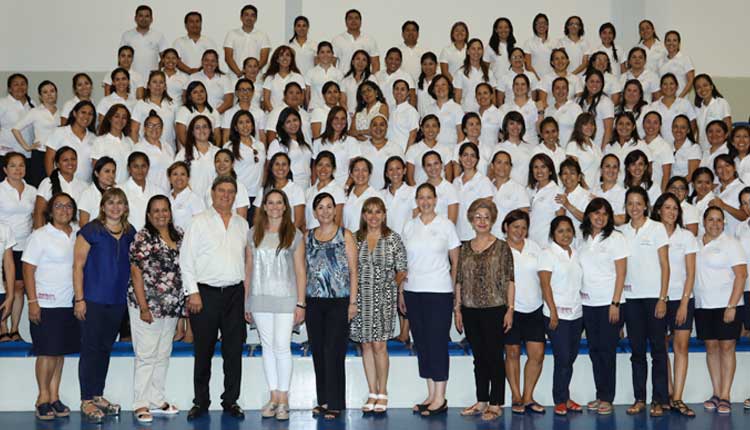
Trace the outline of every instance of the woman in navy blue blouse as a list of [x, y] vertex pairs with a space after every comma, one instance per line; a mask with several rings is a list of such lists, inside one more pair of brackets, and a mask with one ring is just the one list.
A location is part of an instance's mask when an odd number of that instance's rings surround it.
[[79, 364], [79, 379], [82, 403], [81, 411], [90, 421], [100, 422], [105, 415], [119, 415], [120, 406], [105, 399], [103, 393], [112, 347], [126, 311], [128, 285], [130, 277], [129, 248], [137, 231], [127, 222], [129, 213], [127, 197], [120, 188], [111, 188], [102, 193], [99, 216], [79, 230], [74, 250], [74, 267], [73, 276], [75, 297], [74, 314], [81, 322], [81, 350]]

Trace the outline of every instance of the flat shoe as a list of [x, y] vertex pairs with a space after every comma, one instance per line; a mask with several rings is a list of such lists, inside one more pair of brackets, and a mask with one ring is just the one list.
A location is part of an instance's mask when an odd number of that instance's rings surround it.
[[151, 413], [147, 410], [143, 409], [138, 411], [134, 411], [133, 413], [136, 419], [139, 423], [149, 423], [153, 422], [153, 417]]
[[461, 416], [473, 416], [482, 415], [487, 409], [487, 407], [483, 408], [477, 407], [477, 404], [475, 404], [462, 410], [460, 413]]
[[275, 416], [276, 420], [283, 421], [289, 420], [289, 405], [287, 404], [279, 404], [277, 408], [276, 407], [276, 412]]
[[529, 412], [536, 414], [545, 414], [546, 412], [544, 407], [539, 404], [535, 401], [530, 402], [525, 405], [524, 404], [524, 409]]
[[716, 396], [715, 395], [703, 402], [703, 405], [705, 409], [710, 411], [715, 410], [718, 408], [720, 399]]
[[421, 412], [421, 416], [426, 417], [434, 416], [442, 414], [447, 412], [448, 408], [448, 403], [446, 398], [442, 406], [435, 410], [429, 409], [429, 407], [428, 407], [423, 411]]
[[482, 413], [481, 418], [481, 420], [486, 422], [489, 421], [493, 421], [502, 416], [502, 412], [503, 412], [501, 408], [496, 410], [490, 409], [489, 407]]
[[276, 415], [276, 410], [278, 406], [276, 403], [269, 401], [261, 408], [261, 417], [264, 418], [274, 418]]
[[150, 409], [149, 412], [153, 415], [175, 415], [179, 413], [179, 409], [175, 406], [171, 404], [165, 402], [161, 407], [155, 408]]
[[511, 406], [511, 412], [514, 414], [521, 415], [525, 414], [526, 410], [523, 403], [519, 402], [513, 402]]

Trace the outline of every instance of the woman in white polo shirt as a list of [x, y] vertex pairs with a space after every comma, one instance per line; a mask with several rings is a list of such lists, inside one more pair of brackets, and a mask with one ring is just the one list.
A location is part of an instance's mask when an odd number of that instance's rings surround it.
[[665, 317], [667, 309], [669, 281], [669, 237], [665, 228], [662, 224], [648, 218], [649, 208], [649, 196], [645, 189], [637, 186], [629, 189], [626, 194], [626, 217], [628, 222], [620, 228], [626, 239], [630, 255], [627, 261], [628, 267], [624, 291], [626, 300], [625, 315], [628, 337], [631, 348], [631, 363], [635, 403], [626, 411], [630, 415], [639, 414], [646, 409], [646, 385], [648, 374], [646, 351], [647, 340], [651, 348], [651, 362], [652, 400], [650, 411], [652, 417], [662, 416], [664, 412], [663, 406], [668, 404], [667, 352], [665, 343], [666, 331], [666, 322]]
[[550, 246], [539, 256], [539, 276], [545, 303], [543, 309], [546, 331], [552, 345], [554, 360], [554, 367], [552, 393], [555, 406], [554, 411], [556, 415], [565, 415], [569, 412], [582, 412], [582, 407], [570, 398], [569, 387], [573, 371], [573, 366], [578, 354], [583, 327], [582, 307], [580, 293], [582, 278], [582, 271], [577, 250], [572, 246], [576, 233], [573, 220], [565, 215], [554, 217], [550, 225]]
[[[515, 290], [514, 303], [509, 306], [514, 310], [512, 328], [506, 333], [505, 342], [506, 359], [505, 364], [506, 375], [512, 394], [512, 412], [522, 414], [526, 412], [541, 414], [545, 412], [543, 407], [534, 400], [533, 393], [541, 371], [544, 358], [545, 326], [542, 310], [543, 296], [538, 275], [539, 265], [538, 260], [542, 250], [536, 242], [527, 238], [529, 223], [529, 214], [521, 210], [515, 210], [510, 212], [502, 222], [503, 232], [513, 255]], [[520, 357], [522, 343], [526, 346], [527, 358], [523, 372], [524, 376], [523, 392], [520, 386]]]
[[467, 216], [469, 208], [474, 201], [478, 199], [491, 199], [494, 194], [494, 188], [491, 182], [484, 174], [477, 170], [477, 166], [479, 158], [479, 149], [474, 143], [466, 142], [461, 145], [459, 151], [459, 161], [462, 173], [454, 180], [453, 184], [457, 192], [459, 203], [457, 226], [459, 237], [462, 241], [471, 239], [476, 235]]
[[426, 417], [447, 412], [447, 401], [445, 397], [449, 366], [448, 345], [454, 299], [453, 296], [455, 284], [460, 242], [453, 223], [445, 217], [436, 213], [437, 192], [432, 184], [426, 183], [419, 186], [417, 190], [417, 204], [420, 214], [406, 223], [402, 236], [407, 253], [409, 280], [399, 286], [399, 307], [402, 313], [408, 313], [409, 320], [417, 352], [420, 377], [426, 380], [428, 391], [427, 398], [414, 406], [414, 411]]
[[716, 157], [713, 164], [714, 170], [719, 181], [719, 187], [715, 188], [716, 197], [709, 201], [709, 206], [714, 206], [718, 207], [724, 211], [727, 231], [731, 234], [736, 231], [738, 224], [748, 219], [748, 215], [740, 208], [739, 193], [745, 186], [738, 176], [734, 160], [730, 154], [721, 154]]
[[[691, 417], [695, 416], [695, 412], [682, 401], [688, 366], [688, 346], [693, 325], [694, 307], [694, 299], [692, 295], [695, 278], [695, 265], [698, 243], [693, 233], [683, 227], [683, 212], [679, 198], [670, 192], [666, 192], [654, 203], [651, 215], [652, 220], [663, 223], [669, 237], [669, 260], [670, 270], [669, 289], [667, 295], [671, 298], [667, 303], [666, 324], [669, 335], [666, 340], [667, 349], [671, 337], [673, 342], [674, 360], [674, 377], [668, 372], [670, 399], [670, 406], [685, 416]], [[667, 359], [667, 368], [669, 372], [670, 363]]]
[[437, 199], [435, 210], [437, 213], [446, 217], [455, 224], [457, 222], [459, 203], [457, 191], [455, 186], [442, 177], [442, 173], [444, 169], [444, 164], [441, 155], [435, 151], [431, 150], [424, 153], [421, 158], [421, 163], [427, 175], [427, 179], [425, 183], [429, 183], [435, 187]]
[[374, 173], [372, 164], [368, 159], [361, 157], [357, 157], [351, 160], [348, 171], [351, 179], [351, 184], [346, 190], [346, 199], [344, 203], [343, 214], [343, 221], [341, 225], [346, 228], [352, 233], [356, 233], [359, 229], [362, 210], [362, 206], [367, 199], [371, 197], [379, 197], [380, 195], [376, 189], [370, 185], [370, 178]]
[[544, 154], [535, 154], [529, 163], [529, 174], [527, 191], [529, 195], [531, 216], [528, 228], [528, 237], [536, 243], [546, 246], [548, 242], [549, 230], [549, 225], [551, 221], [558, 213], [562, 207], [555, 198], [563, 192], [558, 183], [558, 179], [552, 159]]
[[705, 233], [699, 243], [696, 266], [695, 305], [695, 319], [698, 338], [705, 342], [707, 365], [713, 389], [712, 396], [702, 404], [706, 410], [714, 410], [721, 414], [731, 413], [730, 394], [736, 366], [736, 343], [741, 331], [741, 321], [739, 317], [744, 310], [742, 294], [747, 277], [747, 260], [740, 242], [725, 231], [725, 213], [717, 207], [708, 207], [703, 216]]
[[616, 377], [616, 351], [623, 320], [620, 307], [624, 300], [623, 293], [629, 252], [626, 240], [620, 232], [615, 230], [614, 215], [611, 205], [604, 198], [595, 198], [587, 206], [581, 226], [583, 240], [579, 247], [579, 256], [583, 273], [583, 282], [581, 290], [584, 323], [594, 375], [594, 381], [596, 388], [596, 399], [587, 404], [587, 408], [601, 415], [607, 415], [613, 412], [612, 403], [615, 397]]

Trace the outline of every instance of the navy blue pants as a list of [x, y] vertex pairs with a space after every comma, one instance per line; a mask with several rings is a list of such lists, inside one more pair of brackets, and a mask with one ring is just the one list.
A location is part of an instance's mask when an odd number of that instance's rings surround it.
[[603, 306], [583, 306], [583, 322], [586, 332], [590, 357], [592, 364], [597, 400], [611, 403], [614, 399], [616, 383], [616, 353], [619, 340], [619, 334], [623, 324], [623, 316], [625, 305], [620, 305], [620, 319], [614, 324], [609, 323], [609, 305]]
[[126, 304], [116, 305], [106, 305], [87, 301], [85, 320], [80, 322], [81, 336], [81, 343], [79, 365], [79, 379], [81, 400], [89, 400], [96, 396], [102, 396], [104, 389], [112, 349], [118, 333], [122, 319], [126, 312]]
[[505, 370], [503, 354], [504, 336], [503, 319], [507, 310], [506, 306], [486, 308], [472, 308], [462, 307], [463, 324], [467, 339], [472, 349], [477, 402], [488, 402], [492, 405], [503, 405], [505, 390]]
[[554, 359], [553, 385], [552, 390], [554, 404], [566, 403], [570, 398], [569, 386], [572, 376], [573, 370], [573, 366], [578, 354], [583, 327], [583, 318], [579, 318], [575, 320], [558, 320], [558, 325], [554, 331], [549, 329], [550, 318], [545, 317], [545, 327], [552, 346]]
[[419, 293], [406, 291], [404, 297], [410, 323], [410, 327], [417, 352], [418, 363], [420, 378], [431, 379], [436, 382], [447, 381], [449, 369], [448, 344], [450, 340], [450, 331], [452, 319], [453, 293]]
[[652, 400], [661, 404], [665, 404], [669, 401], [667, 374], [667, 353], [665, 341], [666, 333], [666, 318], [659, 319], [655, 318], [655, 309], [658, 299], [654, 298], [644, 299], [626, 299], [625, 318], [627, 334], [631, 348], [631, 357], [632, 379], [635, 400], [646, 402], [646, 387], [648, 372], [646, 353], [648, 344], [651, 352], [652, 364]]

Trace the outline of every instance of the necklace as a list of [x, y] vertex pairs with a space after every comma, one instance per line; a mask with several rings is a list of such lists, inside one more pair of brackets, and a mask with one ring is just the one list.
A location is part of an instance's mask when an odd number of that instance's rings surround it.
[[110, 234], [114, 235], [118, 235], [122, 233], [123, 229], [122, 224], [119, 231], [113, 231], [108, 225], [104, 224], [105, 227]]

